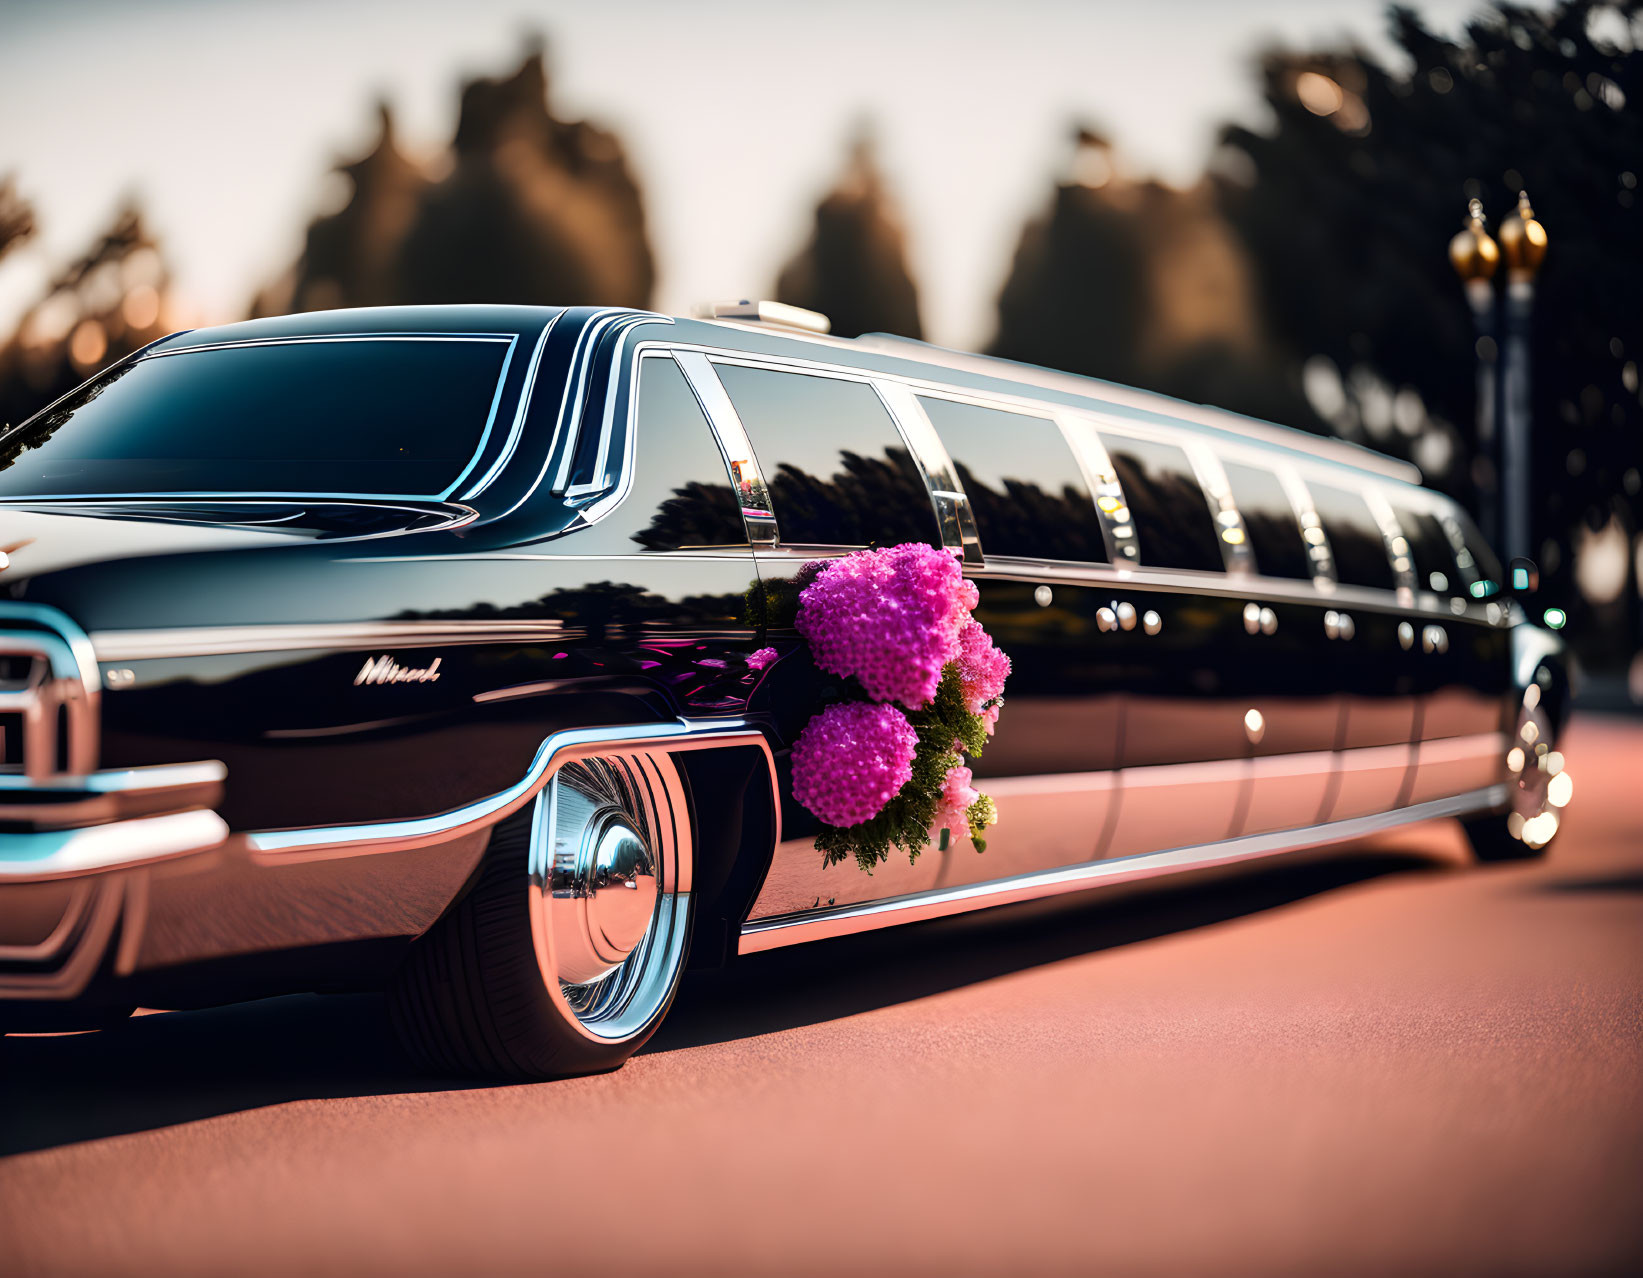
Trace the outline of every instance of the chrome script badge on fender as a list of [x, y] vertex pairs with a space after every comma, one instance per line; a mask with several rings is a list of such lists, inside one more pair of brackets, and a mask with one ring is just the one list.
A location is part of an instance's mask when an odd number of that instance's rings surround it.
[[405, 667], [400, 665], [390, 656], [384, 655], [377, 658], [366, 660], [353, 681], [356, 686], [369, 684], [422, 683], [437, 681], [440, 676], [439, 670], [442, 659], [437, 657], [427, 667]]

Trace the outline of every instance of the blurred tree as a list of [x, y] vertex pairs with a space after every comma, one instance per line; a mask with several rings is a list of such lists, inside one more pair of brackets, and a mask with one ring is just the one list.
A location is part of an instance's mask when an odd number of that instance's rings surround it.
[[394, 273], [396, 255], [429, 182], [418, 167], [397, 148], [392, 111], [386, 103], [378, 103], [379, 131], [376, 145], [360, 159], [339, 162], [334, 169], [352, 184], [349, 202], [336, 213], [320, 217], [309, 226], [304, 250], [288, 278], [264, 293], [253, 306], [253, 314], [388, 304], [399, 295]]
[[406, 302], [472, 301], [649, 306], [655, 273], [640, 192], [616, 136], [585, 122], [563, 122], [549, 111], [543, 54], [538, 47], [508, 78], [471, 80], [463, 87], [459, 123], [453, 140], [454, 170], [424, 194], [395, 266], [398, 300]]
[[851, 337], [867, 332], [887, 332], [913, 338], [922, 337], [916, 289], [907, 267], [904, 229], [886, 190], [869, 132], [862, 130], [853, 145], [844, 175], [817, 207], [809, 243], [782, 268], [776, 286], [777, 300], [827, 314], [835, 335]]
[[1071, 157], [1046, 214], [1025, 228], [999, 302], [999, 329], [991, 353], [1215, 403], [1263, 416], [1317, 426], [1299, 392], [1299, 376], [1287, 377], [1261, 332], [1248, 257], [1223, 220], [1207, 182], [1183, 191], [1152, 181], [1134, 182], [1118, 174], [1110, 142], [1095, 130], [1077, 129]]
[[253, 314], [392, 303], [473, 302], [649, 306], [656, 276], [640, 192], [617, 136], [585, 122], [560, 120], [550, 111], [544, 53], [537, 45], [510, 76], [472, 79], [462, 87], [458, 122], [444, 176], [434, 181], [396, 145], [391, 111], [381, 105], [379, 139], [365, 156], [336, 166], [352, 182], [352, 197], [340, 211], [317, 219], [309, 228], [304, 252], [286, 279], [269, 288], [253, 302]]
[[16, 190], [15, 175], [8, 175], [0, 179], [0, 258], [32, 236], [35, 230], [33, 209]]
[[1603, 529], [1615, 517], [1629, 538], [1639, 527], [1643, 429], [1637, 374], [1643, 348], [1643, 211], [1637, 186], [1643, 163], [1643, 5], [1566, 0], [1544, 11], [1505, 5], [1470, 22], [1456, 42], [1437, 37], [1406, 8], [1390, 11], [1391, 33], [1405, 59], [1390, 70], [1359, 50], [1266, 54], [1261, 69], [1275, 123], [1266, 132], [1229, 126], [1215, 167], [1221, 205], [1254, 263], [1264, 326], [1303, 374], [1313, 407], [1341, 433], [1414, 458], [1432, 480], [1469, 499], [1475, 431], [1473, 327], [1462, 291], [1444, 260], [1443, 246], [1474, 195], [1497, 221], [1527, 188], [1552, 245], [1537, 281], [1532, 380], [1536, 492], [1535, 521], [1547, 595], [1587, 624], [1572, 627], [1590, 658], [1606, 663], [1636, 648], [1636, 582], [1596, 613], [1581, 606], [1573, 571], [1577, 528]]
[[[25, 311], [14, 334], [0, 350], [0, 426], [19, 423], [97, 371], [163, 335], [169, 277], [157, 245], [145, 228], [137, 205], [128, 202], [90, 249], [53, 279], [41, 299]], [[5, 191], [0, 188], [0, 210], [5, 208]]]

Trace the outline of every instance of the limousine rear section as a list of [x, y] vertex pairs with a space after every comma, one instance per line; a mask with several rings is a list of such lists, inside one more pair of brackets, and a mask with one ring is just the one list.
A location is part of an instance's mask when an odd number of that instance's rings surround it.
[[[0, 1020], [12, 1026], [97, 1024], [141, 1006], [194, 1006], [293, 990], [387, 987], [402, 1038], [431, 1067], [537, 1077], [616, 1066], [663, 1017], [685, 967], [943, 914], [1249, 861], [1429, 818], [1460, 817], [1485, 859], [1539, 854], [1571, 789], [1556, 746], [1568, 699], [1559, 640], [1527, 624], [1466, 514], [1400, 464], [1342, 445], [1119, 387], [879, 337], [845, 342], [766, 323], [756, 307], [714, 322], [604, 309], [441, 307], [310, 314], [173, 336], [96, 379], [0, 441]], [[789, 748], [816, 704], [804, 643], [760, 604], [818, 560], [911, 540], [946, 548], [980, 589], [977, 616], [1015, 662], [1006, 712], [976, 771], [1001, 813], [986, 852], [939, 848], [871, 875], [820, 863], [813, 818], [791, 798]]]

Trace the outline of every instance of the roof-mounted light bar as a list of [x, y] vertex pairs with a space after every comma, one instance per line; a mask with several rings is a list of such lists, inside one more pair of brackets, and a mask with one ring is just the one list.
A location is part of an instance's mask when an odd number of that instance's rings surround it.
[[761, 323], [824, 335], [830, 332], [831, 321], [825, 314], [776, 301], [743, 299], [738, 301], [704, 303], [694, 310], [696, 318], [732, 320]]

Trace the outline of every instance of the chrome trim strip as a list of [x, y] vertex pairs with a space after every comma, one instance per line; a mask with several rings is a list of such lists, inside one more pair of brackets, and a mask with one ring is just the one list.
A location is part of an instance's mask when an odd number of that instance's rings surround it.
[[[710, 360], [700, 351], [675, 349], [672, 356], [685, 376], [706, 416], [726, 465], [731, 484], [736, 487], [740, 508], [751, 545], [764, 550], [780, 545], [779, 523], [770, 500], [768, 485], [744, 425]], [[738, 468], [746, 470], [741, 480], [749, 486], [744, 494], [737, 481]]]
[[514, 455], [523, 432], [523, 427], [535, 385], [541, 358], [548, 339], [563, 311], [555, 313], [542, 328], [534, 347], [520, 391], [512, 424], [499, 456], [476, 483], [461, 496], [465, 502], [484, 491], [503, 470]]
[[507, 382], [509, 369], [518, 344], [517, 336], [509, 339], [504, 355], [502, 366], [498, 375], [492, 401], [480, 439], [472, 456], [459, 474], [440, 495], [440, 500], [449, 500], [476, 467], [489, 442]]
[[759, 920], [744, 925], [737, 952], [745, 954], [985, 908], [1198, 869], [1210, 868], [1359, 838], [1401, 825], [1468, 814], [1502, 806], [1506, 801], [1506, 786], [1498, 785], [1402, 809], [1321, 825], [1103, 861], [1094, 861], [1007, 879], [932, 891], [831, 910]]
[[973, 511], [957, 474], [956, 467], [940, 436], [911, 387], [890, 378], [871, 383], [924, 478], [944, 547], [959, 557], [966, 565], [979, 566], [983, 561], [983, 552]]
[[1204, 441], [1195, 439], [1187, 442], [1185, 450], [1201, 490], [1209, 503], [1225, 567], [1229, 576], [1249, 580], [1257, 575], [1253, 552], [1242, 515], [1233, 496], [1223, 465], [1212, 447]]
[[490, 331], [421, 331], [415, 332], [376, 332], [294, 335], [285, 337], [249, 338], [223, 342], [203, 342], [161, 350], [150, 350], [141, 355], [141, 359], [162, 358], [178, 354], [251, 347], [376, 341], [511, 342], [518, 339], [516, 334]]
[[1401, 606], [1408, 608], [1413, 607], [1416, 597], [1416, 578], [1411, 550], [1391, 504], [1380, 487], [1376, 485], [1365, 485], [1363, 496], [1381, 532], [1387, 555], [1396, 583], [1396, 594]]
[[0, 835], [0, 882], [54, 879], [155, 862], [213, 849], [223, 844], [229, 835], [227, 824], [214, 811], [197, 810], [58, 831]]
[[571, 632], [559, 621], [542, 620], [530, 622], [431, 621], [415, 622], [278, 624], [254, 626], [98, 631], [89, 636], [95, 660], [103, 663], [152, 659], [288, 651], [386, 649], [464, 644], [525, 643], [559, 640]]
[[155, 765], [97, 771], [82, 776], [62, 777], [36, 782], [11, 774], [0, 775], [0, 818], [6, 814], [8, 799], [4, 791], [27, 791], [37, 793], [61, 793], [97, 795], [149, 792], [223, 782], [226, 777], [226, 765], [215, 760], [190, 763]]
[[1065, 581], [1141, 591], [1179, 591], [1247, 599], [1253, 597], [1340, 607], [1349, 607], [1401, 614], [1422, 614], [1452, 622], [1461, 618], [1488, 625], [1485, 605], [1473, 604], [1458, 616], [1449, 608], [1400, 604], [1391, 592], [1342, 585], [1323, 593], [1306, 580], [1230, 577], [1225, 573], [1130, 569], [1103, 565], [1034, 560], [1026, 557], [993, 556], [974, 573], [1028, 580]]
[[[37, 830], [53, 830], [114, 823], [166, 811], [210, 807], [218, 801], [227, 768], [218, 760], [109, 770], [33, 781], [17, 775], [0, 775], [0, 821]], [[12, 836], [0, 832], [0, 844]]]
[[[583, 485], [572, 485], [567, 490], [566, 496], [577, 496], [587, 493], [610, 493], [609, 504], [599, 514], [618, 505], [631, 486], [637, 415], [639, 354], [636, 350], [630, 376], [621, 473], [613, 475], [609, 472], [611, 443], [624, 372], [620, 348], [621, 337], [627, 330], [648, 322], [672, 323], [671, 319], [640, 314], [627, 315], [612, 325], [619, 345], [607, 380], [606, 399], [600, 421], [600, 434], [592, 481]], [[589, 508], [589, 519], [598, 518]]]
[[1333, 596], [1338, 585], [1332, 549], [1309, 490], [1298, 469], [1288, 462], [1280, 462], [1269, 468], [1276, 475], [1288, 498], [1297, 518], [1311, 567], [1313, 584], [1320, 594]]
[[681, 718], [671, 722], [560, 730], [543, 741], [524, 777], [508, 789], [436, 816], [340, 826], [254, 832], [245, 837], [253, 860], [277, 863], [405, 850], [454, 840], [494, 824], [526, 804], [565, 763], [617, 748], [653, 748], [672, 753], [715, 747], [756, 746], [764, 752], [779, 824], [779, 806], [773, 757], [764, 734], [741, 719], [691, 720]]
[[[608, 308], [590, 318], [578, 335], [570, 366], [571, 370], [549, 457], [559, 449], [558, 465], [548, 492], [554, 496], [575, 497], [602, 491], [604, 486], [600, 483], [572, 485], [570, 473], [591, 406], [585, 400], [585, 390], [593, 377], [598, 346], [608, 329], [619, 335], [624, 329], [648, 322], [673, 322], [660, 315], [621, 308]], [[599, 464], [608, 461], [608, 434], [620, 370], [620, 350], [612, 361], [605, 403], [599, 408], [601, 436], [596, 457], [596, 476]]]

